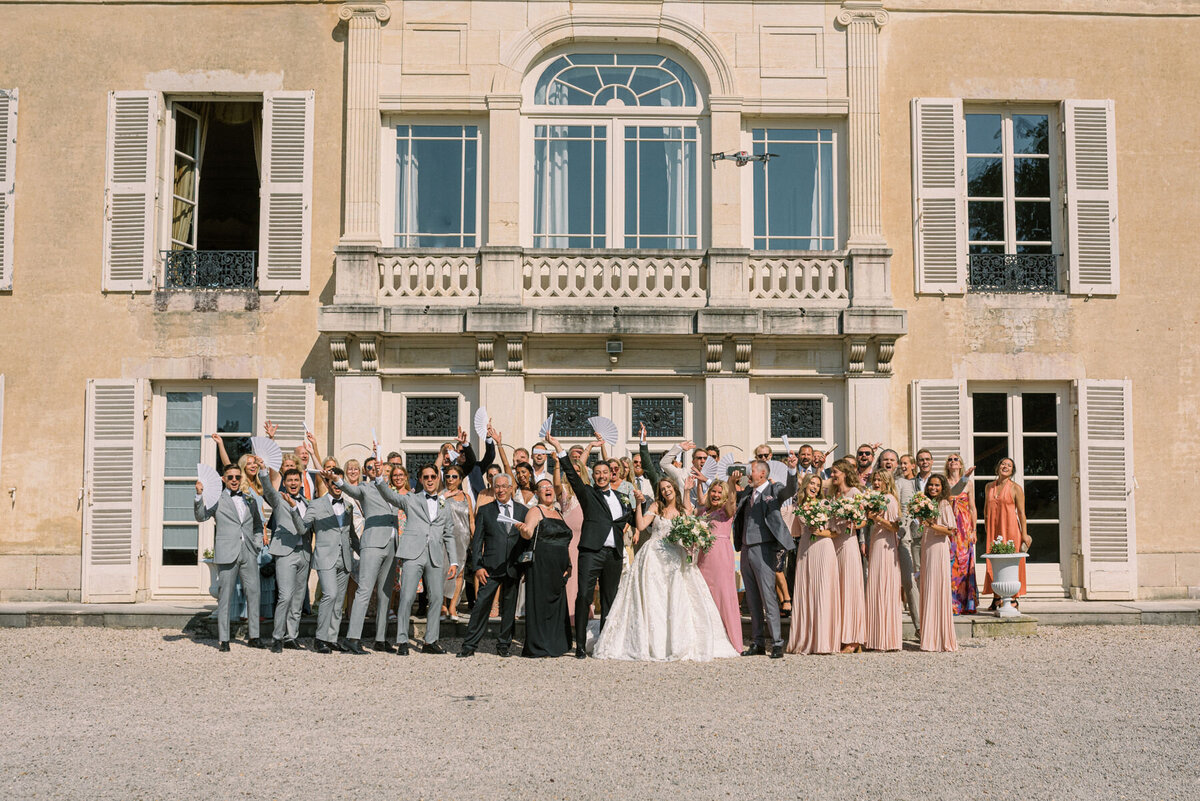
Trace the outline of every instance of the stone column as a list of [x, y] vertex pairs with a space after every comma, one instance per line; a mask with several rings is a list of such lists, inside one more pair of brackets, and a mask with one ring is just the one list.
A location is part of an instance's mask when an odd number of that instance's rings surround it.
[[881, 213], [880, 125], [879, 116], [879, 73], [877, 41], [880, 28], [887, 23], [889, 16], [878, 0], [846, 0], [836, 22], [846, 29], [848, 90], [850, 103], [848, 124], [849, 200], [849, 248], [884, 246], [885, 242], [882, 232]]
[[346, 121], [344, 147], [344, 191], [345, 203], [344, 228], [341, 241], [346, 244], [380, 244], [379, 224], [380, 208], [379, 187], [380, 151], [379, 68], [381, 53], [381, 25], [391, 17], [390, 9], [384, 3], [344, 3], [339, 10], [339, 18], [347, 22], [347, 64], [345, 105]]
[[338, 374], [334, 376], [333, 427], [333, 441], [330, 455], [337, 457], [340, 464], [352, 458], [362, 461], [370, 452], [372, 428], [382, 437], [382, 382], [378, 375], [354, 375]]

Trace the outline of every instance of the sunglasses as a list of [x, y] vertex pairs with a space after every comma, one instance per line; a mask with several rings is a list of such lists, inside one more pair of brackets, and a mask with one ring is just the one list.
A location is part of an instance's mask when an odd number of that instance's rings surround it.
[[873, 456], [873, 453], [868, 451], [861, 451], [856, 454], [860, 457], [868, 457]]

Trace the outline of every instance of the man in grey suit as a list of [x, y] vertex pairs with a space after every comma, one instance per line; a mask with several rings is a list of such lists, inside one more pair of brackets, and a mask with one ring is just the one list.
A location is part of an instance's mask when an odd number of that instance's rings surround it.
[[426, 464], [419, 470], [419, 479], [423, 491], [398, 496], [406, 513], [406, 525], [396, 554], [401, 563], [401, 580], [397, 632], [397, 654], [409, 654], [409, 622], [419, 580], [423, 575], [425, 591], [430, 601], [422, 653], [441, 654], [445, 652], [437, 643], [440, 630], [440, 617], [435, 605], [442, 598], [445, 579], [455, 579], [459, 566], [451, 512], [437, 492], [439, 474], [435, 464]]
[[308, 504], [302, 522], [305, 530], [312, 532], [314, 537], [313, 565], [317, 572], [323, 599], [318, 608], [317, 630], [314, 640], [314, 650], [319, 653], [329, 653], [334, 650], [343, 650], [338, 643], [344, 600], [353, 563], [352, 551], [356, 550], [357, 540], [353, 530], [352, 512], [337, 483], [343, 480], [344, 474], [340, 468], [336, 467], [322, 474], [328, 492]]
[[750, 486], [740, 492], [733, 527], [734, 548], [741, 552], [741, 568], [752, 625], [752, 642], [743, 653], [744, 657], [766, 654], [764, 639], [764, 617], [772, 640], [770, 658], [783, 658], [783, 643], [778, 597], [776, 593], [776, 572], [780, 571], [787, 552], [796, 547], [788, 526], [782, 519], [780, 507], [795, 496], [797, 489], [797, 457], [790, 451], [786, 461], [788, 472], [786, 483], [781, 484], [769, 481], [769, 463], [756, 459], [750, 466]]
[[294, 468], [284, 471], [281, 482], [286, 498], [275, 487], [273, 482], [279, 474], [272, 469], [267, 481], [263, 482], [264, 498], [271, 507], [269, 552], [274, 558], [278, 595], [274, 617], [272, 652], [279, 653], [285, 648], [301, 650], [298, 640], [301, 612], [307, 591], [311, 560], [311, 540], [302, 522], [306, 509], [306, 502], [302, 494], [302, 477], [300, 471]]
[[931, 453], [926, 449], [922, 449], [916, 454], [920, 472], [913, 478], [897, 477], [895, 481], [900, 503], [901, 525], [898, 531], [898, 554], [901, 572], [903, 594], [918, 637], [920, 629], [919, 611], [920, 607], [920, 592], [916, 576], [920, 568], [920, 554], [919, 525], [914, 521], [909, 519], [906, 512], [907, 505], [913, 496], [924, 491], [924, 486], [932, 472], [933, 459]]
[[228, 652], [230, 636], [230, 613], [236, 578], [241, 575], [248, 611], [249, 643], [250, 647], [262, 647], [260, 640], [259, 600], [260, 590], [258, 556], [263, 525], [257, 504], [244, 496], [241, 491], [242, 474], [237, 464], [227, 464], [223, 470], [222, 479], [224, 487], [215, 505], [206, 508], [203, 498], [203, 484], [197, 480], [193, 514], [198, 523], [215, 517], [214, 561], [218, 568], [218, 631], [219, 651]]
[[376, 592], [376, 625], [374, 650], [379, 651], [391, 651], [386, 642], [387, 612], [394, 583], [394, 568], [398, 530], [397, 510], [405, 508], [404, 497], [387, 485], [386, 480], [379, 472], [377, 459], [368, 459], [365, 468], [372, 477], [355, 486], [339, 480], [336, 484], [344, 494], [359, 502], [365, 520], [360, 543], [359, 571], [356, 580], [358, 585], [351, 613], [345, 646], [349, 652], [361, 655], [365, 652], [359, 643], [372, 590]]

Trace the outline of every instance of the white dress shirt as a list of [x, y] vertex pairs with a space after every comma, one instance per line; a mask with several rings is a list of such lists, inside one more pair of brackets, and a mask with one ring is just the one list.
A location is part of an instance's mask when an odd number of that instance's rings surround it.
[[430, 521], [436, 520], [438, 510], [439, 496], [435, 495], [431, 495], [427, 493], [422, 493], [425, 495], [425, 499], [428, 516]]
[[[605, 490], [601, 491], [609, 509], [611, 516], [615, 521], [625, 513], [614, 489], [610, 488]], [[615, 536], [610, 526], [610, 531], [604, 542], [604, 547], [615, 547]]]

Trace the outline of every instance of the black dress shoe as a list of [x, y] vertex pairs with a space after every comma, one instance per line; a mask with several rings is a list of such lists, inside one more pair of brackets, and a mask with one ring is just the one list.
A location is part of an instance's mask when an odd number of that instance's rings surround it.
[[283, 648], [290, 650], [304, 650], [300, 643], [295, 639], [290, 638], [283, 641]]
[[500, 647], [498, 646], [496, 651], [497, 655], [502, 658], [506, 658], [510, 657], [510, 649], [506, 647]]
[[475, 653], [474, 649], [467, 648], [463, 648], [456, 656], [456, 658], [467, 658], [472, 657]]
[[782, 659], [784, 655], [784, 650], [782, 646], [777, 645], [772, 648], [770, 655], [769, 655], [771, 659]]
[[397, 643], [396, 650], [397, 655], [405, 656], [409, 655], [410, 649], [409, 645], [406, 641], [405, 643]]
[[345, 642], [345, 647], [346, 651], [352, 654], [361, 655], [366, 654], [366, 652], [361, 646], [358, 639], [347, 639]]
[[580, 659], [586, 659], [587, 655], [585, 650], [581, 648], [577, 648], [575, 651], [575, 658]]
[[376, 652], [382, 652], [393, 653], [394, 649], [385, 641], [375, 641], [373, 648]]
[[261, 638], [250, 638], [247, 642], [247, 646], [254, 648], [264, 648], [268, 647], [265, 642], [262, 641]]
[[314, 642], [314, 650], [316, 653], [327, 654], [332, 652], [332, 649], [329, 644], [321, 640], [317, 639]]
[[348, 649], [345, 644], [345, 640], [335, 640], [327, 643], [332, 650], [338, 652], [348, 652]]
[[218, 650], [220, 652], [230, 652], [230, 647], [228, 641], [223, 641], [219, 643]]
[[270, 649], [271, 653], [282, 653], [283, 649], [283, 641], [279, 639], [273, 639]]
[[741, 656], [758, 656], [765, 655], [765, 650], [763, 646], [756, 643], [753, 643], [742, 652]]
[[421, 653], [428, 654], [440, 655], [445, 653], [443, 648], [435, 643], [426, 643], [422, 645]]

